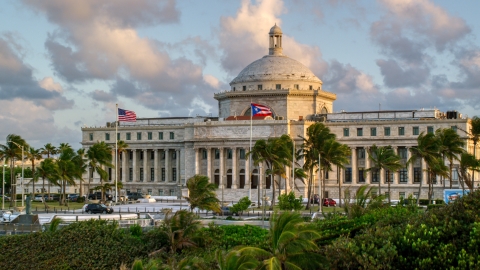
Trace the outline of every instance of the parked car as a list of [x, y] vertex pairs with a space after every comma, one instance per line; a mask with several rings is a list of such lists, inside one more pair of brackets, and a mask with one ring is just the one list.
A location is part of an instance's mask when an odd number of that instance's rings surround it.
[[139, 192], [130, 192], [132, 193], [127, 193], [128, 199], [131, 200], [135, 200], [142, 199], [144, 195], [143, 193]]
[[[88, 199], [91, 200], [100, 200], [102, 199], [102, 195], [101, 192], [94, 192], [96, 193], [89, 194]], [[114, 197], [110, 194], [106, 193], [105, 196], [105, 197], [107, 201], [111, 201], [113, 198]]]
[[47, 197], [47, 195], [43, 196], [45, 195], [38, 194], [40, 195], [36, 195], [33, 199], [33, 201], [39, 202], [43, 202], [43, 199]]
[[[226, 206], [222, 207], [221, 206], [221, 210], [220, 215], [223, 216], [228, 216], [237, 215], [237, 213], [234, 213], [232, 212], [230, 207], [224, 207]], [[217, 215], [217, 213], [214, 213], [214, 215]]]
[[10, 201], [11, 198], [5, 195], [6, 196], [2, 195], [0, 195], [0, 201], [3, 200], [3, 196], [5, 197], [5, 201]]
[[67, 198], [69, 201], [73, 202], [77, 201], [77, 200], [79, 197], [79, 195], [77, 194], [69, 194]]
[[331, 198], [324, 198], [323, 201], [323, 206], [334, 206], [335, 208], [336, 204], [336, 201]]
[[110, 214], [113, 213], [113, 208], [110, 207], [105, 205], [106, 204], [99, 204], [96, 203], [92, 204], [88, 204], [85, 208], [86, 213], [106, 213]]

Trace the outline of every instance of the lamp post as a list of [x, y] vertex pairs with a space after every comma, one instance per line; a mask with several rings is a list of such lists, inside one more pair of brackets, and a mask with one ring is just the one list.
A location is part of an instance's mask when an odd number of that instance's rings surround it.
[[[22, 153], [22, 175], [21, 179], [22, 179], [21, 185], [22, 189], [22, 197], [21, 199], [22, 203], [22, 208], [24, 205], [24, 184], [23, 186], [24, 178], [24, 146], [17, 143], [13, 141], [8, 141], [14, 144], [19, 147], [21, 147]], [[16, 199], [15, 197], [15, 201], [16, 203]], [[15, 186], [17, 186], [16, 184]], [[16, 193], [15, 194], [16, 196]]]
[[2, 210], [4, 210], [5, 198], [5, 169], [6, 163], [5, 165], [6, 161], [4, 156], [3, 163], [3, 173], [2, 190]]

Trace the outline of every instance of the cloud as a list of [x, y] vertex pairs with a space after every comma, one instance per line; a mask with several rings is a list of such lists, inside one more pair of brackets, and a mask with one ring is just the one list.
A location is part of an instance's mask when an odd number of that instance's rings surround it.
[[117, 100], [115, 96], [112, 93], [101, 90], [95, 90], [89, 94], [91, 98], [98, 101], [107, 102], [112, 102]]
[[426, 67], [420, 67], [413, 65], [409, 68], [403, 69], [398, 63], [398, 62], [392, 59], [387, 60], [377, 60], [376, 63], [381, 68], [381, 73], [384, 77], [384, 81], [385, 85], [392, 88], [401, 87], [417, 87], [426, 82], [430, 75], [429, 69]]

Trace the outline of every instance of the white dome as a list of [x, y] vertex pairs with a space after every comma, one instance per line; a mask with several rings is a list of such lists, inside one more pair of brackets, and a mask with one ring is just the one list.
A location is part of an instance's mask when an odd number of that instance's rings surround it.
[[286, 56], [272, 55], [267, 55], [262, 58], [255, 61], [250, 64], [241, 71], [237, 77], [230, 82], [231, 87], [235, 84], [251, 82], [274, 81], [285, 81], [306, 82], [310, 82], [316, 84], [322, 84], [322, 81], [310, 71], [311, 70], [299, 62]]

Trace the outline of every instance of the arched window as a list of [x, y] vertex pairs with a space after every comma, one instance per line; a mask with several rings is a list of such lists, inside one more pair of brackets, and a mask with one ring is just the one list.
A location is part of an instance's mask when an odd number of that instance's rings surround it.
[[245, 170], [243, 169], [241, 169], [239, 173], [239, 187], [240, 189], [244, 189], [245, 187]]
[[228, 169], [227, 172], [227, 181], [226, 185], [227, 184], [226, 188], [229, 189], [233, 188], [232, 187], [232, 169]]
[[255, 169], [252, 171], [251, 180], [251, 189], [257, 189], [258, 187], [258, 171], [259, 170]]
[[218, 188], [220, 185], [220, 173], [219, 169], [216, 169], [214, 172], [214, 183]]

